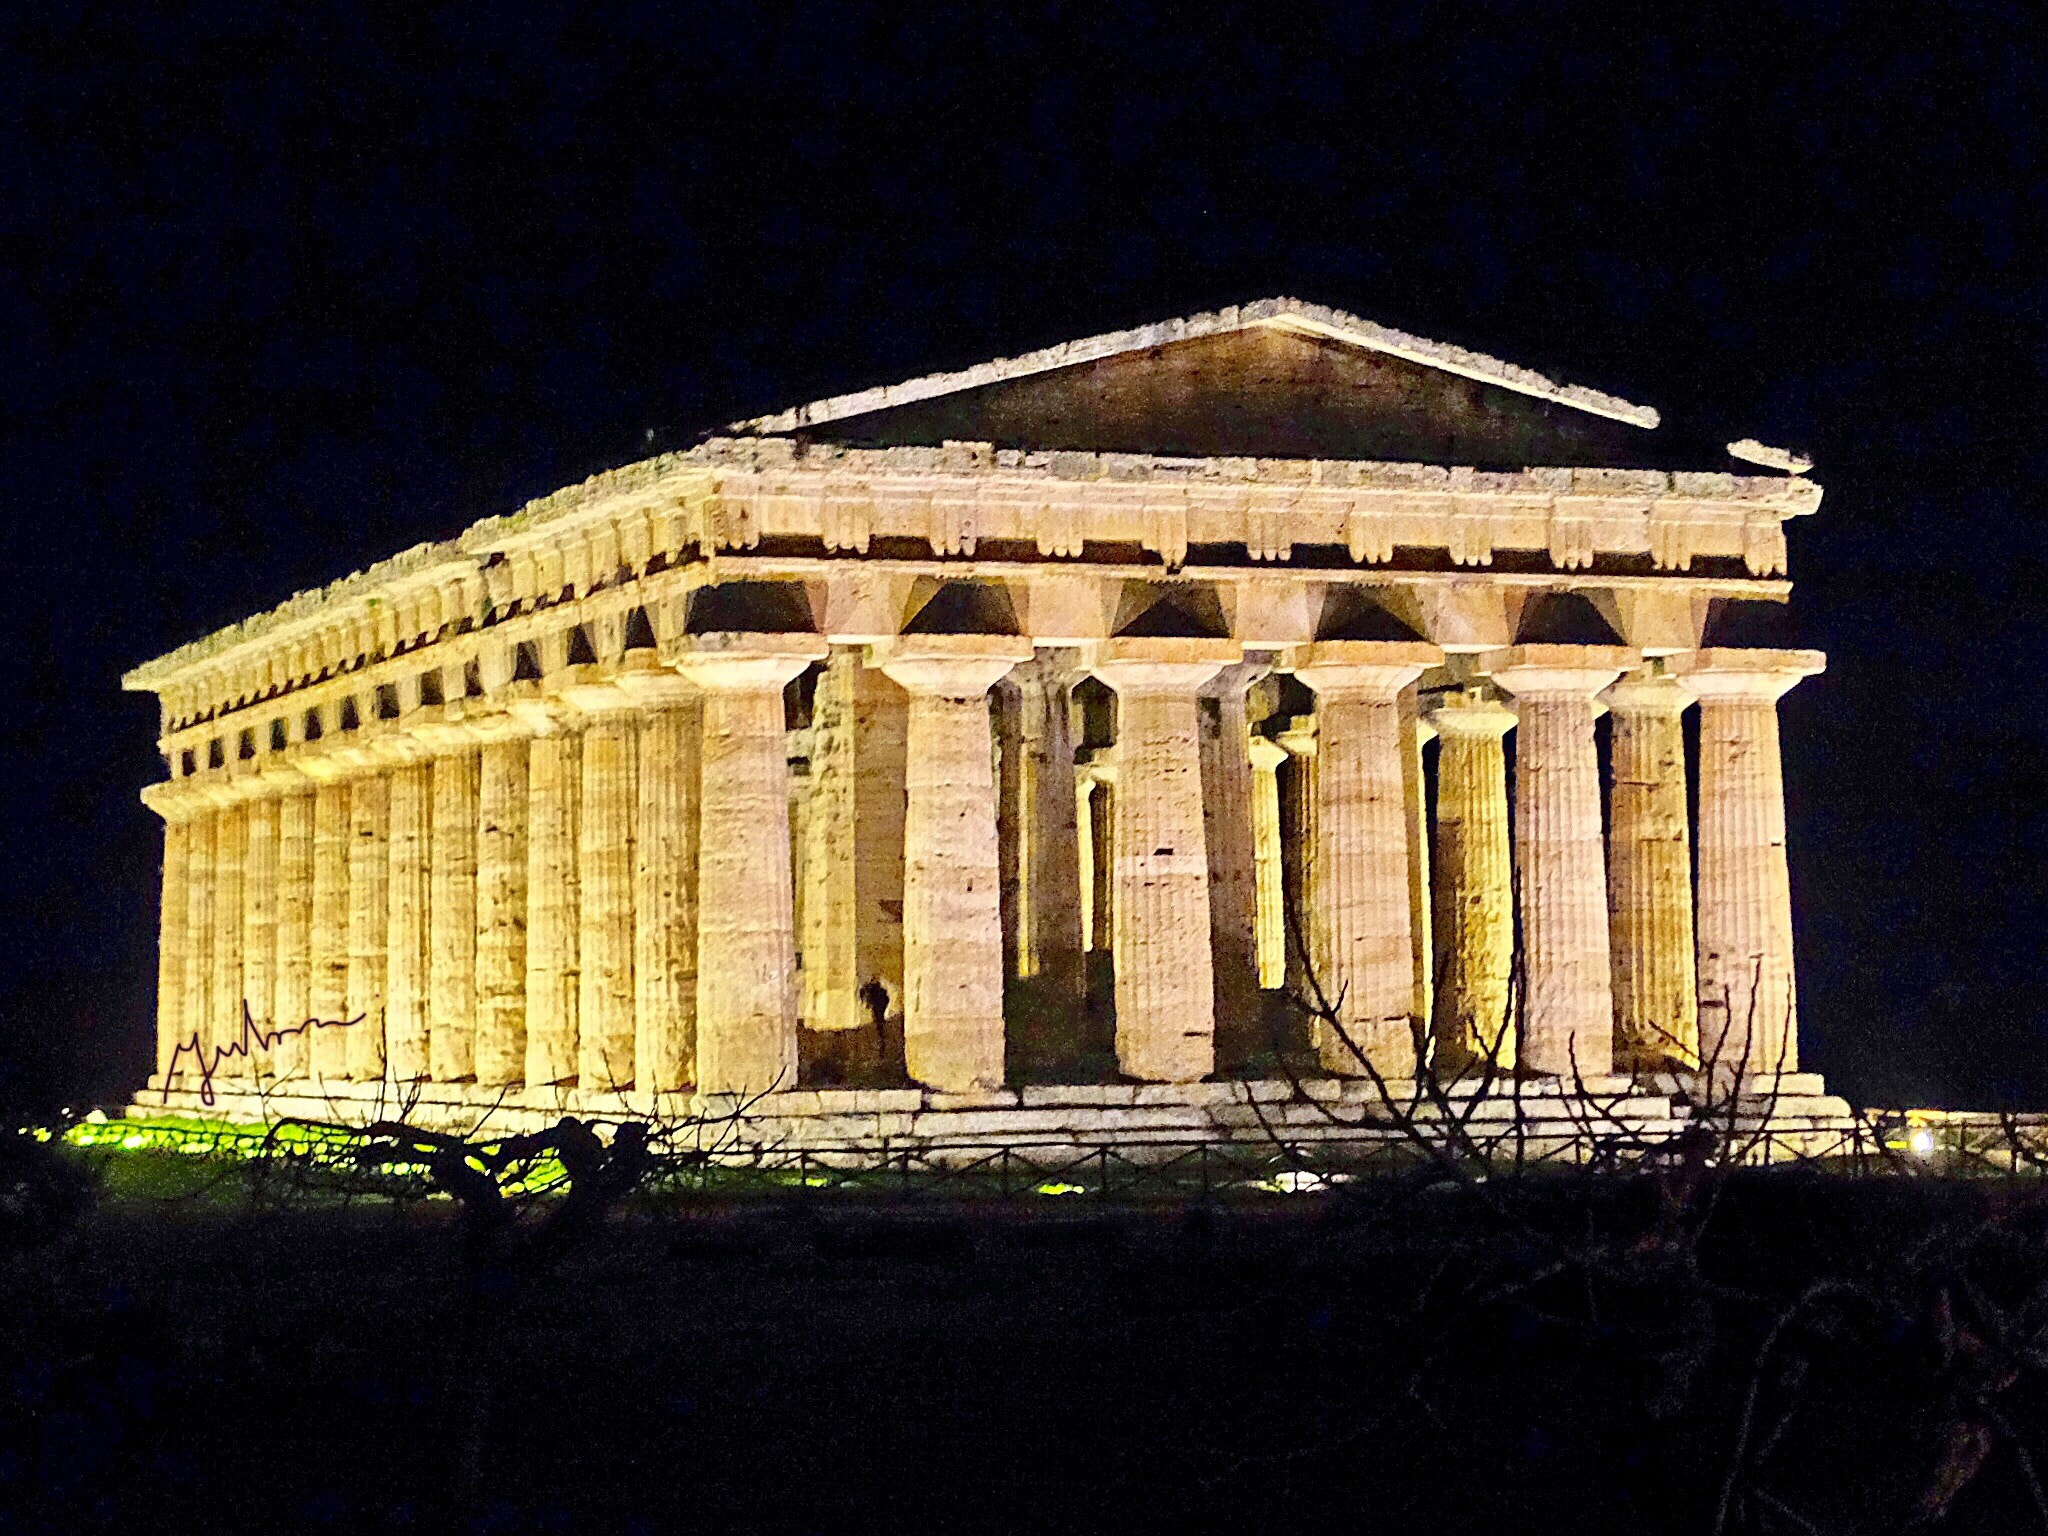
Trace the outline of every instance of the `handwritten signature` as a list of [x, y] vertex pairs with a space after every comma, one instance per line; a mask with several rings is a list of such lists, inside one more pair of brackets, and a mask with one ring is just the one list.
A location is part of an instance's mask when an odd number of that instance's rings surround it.
[[299, 1024], [267, 1030], [253, 1021], [246, 997], [241, 1004], [242, 1022], [240, 1038], [211, 1050], [204, 1046], [198, 1034], [176, 1045], [166, 1069], [166, 1081], [177, 1073], [179, 1060], [189, 1053], [198, 1067], [201, 1103], [210, 1107], [214, 1102], [213, 1077], [222, 1063], [232, 1057], [249, 1058], [253, 1048], [268, 1050], [284, 1038], [318, 1029], [347, 1028], [363, 1022], [367, 1015], [362, 1013], [351, 1019], [322, 1019], [309, 1017]]

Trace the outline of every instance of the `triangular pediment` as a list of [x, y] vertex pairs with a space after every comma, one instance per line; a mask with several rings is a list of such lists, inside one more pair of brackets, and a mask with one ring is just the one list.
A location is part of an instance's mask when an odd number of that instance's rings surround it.
[[1165, 456], [1380, 460], [1510, 469], [1532, 466], [1704, 467], [1725, 450], [1658, 431], [1656, 410], [1474, 352], [1386, 328], [1352, 315], [1283, 298], [1099, 336], [965, 369], [836, 397], [735, 425], [731, 430], [871, 446], [983, 442], [1002, 448], [1142, 453]]

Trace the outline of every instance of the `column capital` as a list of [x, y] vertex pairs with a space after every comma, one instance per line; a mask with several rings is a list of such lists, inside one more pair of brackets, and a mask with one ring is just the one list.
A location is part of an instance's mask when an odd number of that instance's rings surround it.
[[1818, 650], [1706, 648], [1672, 659], [1671, 670], [1685, 688], [1700, 699], [1751, 698], [1775, 701], [1802, 679], [1825, 671], [1826, 655]]
[[1254, 734], [1250, 742], [1250, 761], [1255, 770], [1268, 773], [1276, 772], [1290, 755], [1287, 749], [1274, 739]]
[[800, 633], [719, 632], [687, 636], [687, 649], [679, 651], [671, 661], [681, 676], [705, 689], [715, 691], [758, 691], [781, 688], [802, 673], [812, 662], [826, 659], [830, 646], [821, 635]]
[[183, 822], [212, 808], [208, 801], [194, 792], [188, 780], [164, 780], [146, 786], [139, 792], [142, 803], [169, 823]]
[[1302, 758], [1314, 757], [1317, 750], [1318, 724], [1314, 715], [1291, 716], [1286, 727], [1270, 738], [1290, 756]]
[[687, 704], [700, 697], [700, 687], [663, 662], [655, 651], [642, 648], [627, 651], [614, 679], [615, 685], [636, 707], [649, 710], [673, 708]]
[[966, 698], [979, 697], [1018, 665], [1031, 659], [1034, 652], [1030, 640], [1013, 636], [969, 634], [956, 635], [903, 635], [869, 645], [869, 663], [913, 694]]
[[1280, 669], [1291, 671], [1319, 695], [1337, 692], [1352, 692], [1389, 700], [1429, 668], [1443, 663], [1444, 650], [1426, 642], [1347, 641], [1321, 641], [1287, 648], [1282, 654]]
[[1479, 668], [1504, 690], [1523, 699], [1578, 699], [1588, 701], [1613, 682], [1619, 674], [1640, 664], [1640, 653], [1627, 647], [1530, 644], [1513, 646], [1482, 656]]
[[1423, 717], [1441, 737], [1500, 739], [1516, 726], [1519, 717], [1499, 701], [1473, 691], [1443, 695], [1431, 702]]
[[1126, 637], [1098, 642], [1087, 648], [1086, 665], [1103, 683], [1120, 692], [1130, 690], [1173, 693], [1195, 693], [1225, 667], [1242, 659], [1242, 646], [1235, 640], [1194, 638]]
[[1646, 666], [1626, 673], [1600, 695], [1600, 701], [1618, 713], [1675, 718], [1693, 703], [1693, 694], [1668, 672], [1650, 669]]

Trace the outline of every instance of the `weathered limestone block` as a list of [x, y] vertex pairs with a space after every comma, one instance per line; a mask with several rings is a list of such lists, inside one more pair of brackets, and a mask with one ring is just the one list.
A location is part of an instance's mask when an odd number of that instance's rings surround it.
[[1697, 1066], [1698, 1039], [1691, 862], [1682, 713], [1692, 698], [1672, 677], [1640, 669], [1625, 676], [1602, 696], [1612, 718], [1609, 854], [1610, 937], [1615, 995], [1617, 1065], [1637, 1071]]
[[1414, 974], [1401, 692], [1444, 654], [1432, 645], [1399, 642], [1334, 641], [1293, 648], [1283, 662], [1316, 693], [1319, 725], [1314, 809], [1316, 892], [1312, 947], [1319, 993], [1336, 1018], [1316, 1021], [1316, 1045], [1324, 1069], [1344, 1075], [1363, 1075], [1367, 1065], [1383, 1076], [1413, 1076], [1417, 1063]]
[[1115, 959], [1118, 1062], [1126, 1075], [1152, 1081], [1192, 1082], [1213, 1071], [1215, 996], [1210, 956], [1209, 863], [1205, 844], [1197, 693], [1222, 667], [1241, 659], [1235, 641], [1126, 639], [1103, 642], [1091, 660], [1093, 673], [1117, 693], [1119, 729], [1115, 841]]
[[580, 894], [577, 869], [581, 794], [581, 740], [576, 730], [556, 729], [533, 738], [529, 750], [527, 829], [526, 1014], [525, 1083], [532, 1086], [573, 1082], [578, 1072]]
[[725, 634], [690, 636], [692, 648], [676, 657], [677, 668], [704, 691], [700, 761], [700, 819], [714, 834], [703, 839], [699, 856], [697, 1075], [699, 1092], [752, 1094], [795, 1085], [797, 1066], [794, 922], [788, 815], [788, 778], [782, 697], [784, 686], [828, 649], [816, 635]]
[[1286, 749], [1265, 736], [1254, 736], [1248, 745], [1253, 772], [1253, 828], [1255, 851], [1258, 978], [1261, 989], [1273, 990], [1284, 987], [1286, 979], [1286, 930], [1281, 821], [1278, 769], [1289, 758]]
[[1514, 942], [1513, 882], [1503, 738], [1516, 724], [1514, 713], [1474, 692], [1441, 698], [1429, 715], [1439, 739], [1438, 794], [1434, 844], [1433, 920], [1436, 997], [1432, 1021], [1440, 1065], [1448, 1072], [1490, 1063], [1503, 1070], [1515, 1065], [1515, 1040], [1507, 1025]]
[[166, 1082], [186, 1023], [183, 996], [185, 980], [187, 917], [190, 900], [187, 888], [191, 814], [181, 808], [166, 808], [160, 913], [155, 1073]]
[[279, 858], [277, 797], [262, 794], [249, 800], [243, 808], [245, 843], [243, 876], [242, 997], [253, 1028], [248, 1033], [248, 1057], [237, 1061], [238, 1070], [260, 1078], [271, 1071], [271, 1053], [268, 1046], [274, 1000]]
[[914, 1080], [941, 1091], [962, 1092], [999, 1088], [1004, 1080], [1003, 939], [997, 821], [988, 689], [1032, 652], [1028, 641], [981, 635], [907, 636], [875, 649], [876, 663], [908, 693], [903, 920], [904, 942], [904, 1038], [907, 1070]]
[[636, 725], [630, 715], [610, 713], [595, 717], [583, 733], [580, 835], [579, 1084], [586, 1089], [618, 1091], [635, 1083], [635, 1005], [633, 913]]
[[347, 1079], [349, 1030], [339, 1026], [348, 1018], [352, 788], [347, 780], [332, 779], [317, 784], [314, 807], [312, 896], [310, 923], [309, 1013], [315, 1024], [307, 1033], [310, 1069], [314, 1078]]
[[247, 1077], [248, 1059], [237, 1050], [231, 1057], [222, 1054], [242, 1044], [242, 1016], [244, 997], [242, 978], [243, 871], [246, 852], [246, 811], [242, 805], [229, 805], [217, 811], [213, 872], [214, 887], [212, 956], [211, 1019], [206, 1039], [208, 1060], [216, 1080]]
[[431, 766], [423, 761], [396, 766], [388, 773], [388, 914], [385, 1006], [388, 1076], [396, 1082], [414, 1082], [429, 1076], [429, 954], [430, 926]]
[[908, 699], [899, 684], [864, 663], [858, 646], [834, 646], [819, 680], [813, 704], [813, 733], [803, 851], [801, 1014], [809, 1028], [832, 1031], [859, 1029], [870, 1023], [862, 989], [877, 982], [887, 991], [893, 1012], [901, 1008], [904, 991], [904, 809]]
[[1497, 654], [1490, 669], [1495, 682], [1515, 696], [1518, 708], [1516, 846], [1526, 980], [1518, 1063], [1527, 1070], [1565, 1077], [1605, 1076], [1612, 1069], [1614, 1018], [1594, 697], [1640, 657], [1619, 647], [1524, 645]]
[[340, 1035], [345, 1048], [346, 1076], [361, 1083], [383, 1078], [386, 1066], [385, 1021], [389, 895], [389, 783], [383, 772], [369, 772], [353, 778], [350, 784], [347, 955], [345, 1018], [353, 1022], [344, 1029], [323, 1032]]
[[477, 857], [479, 753], [471, 746], [438, 754], [431, 766], [432, 807], [430, 856], [429, 1077], [438, 1083], [472, 1080], [475, 1071], [478, 861]]
[[1790, 891], [1786, 857], [1782, 766], [1776, 701], [1802, 678], [1822, 671], [1826, 658], [1818, 651], [1713, 649], [1679, 659], [1673, 668], [1700, 702], [1699, 869], [1698, 876], [1698, 989], [1701, 1063], [1716, 1074], [1768, 1075], [1798, 1070], [1797, 1025]]
[[641, 716], [634, 899], [636, 1024], [636, 1084], [642, 1092], [669, 1094], [695, 1082], [697, 983], [698, 750], [702, 708], [694, 688], [672, 672], [653, 673], [635, 694], [646, 709]]
[[311, 1044], [305, 1022], [311, 1015], [312, 934], [315, 796], [310, 785], [287, 790], [279, 799], [279, 842], [272, 1017], [281, 1035], [272, 1047], [272, 1074], [280, 1080], [304, 1077], [309, 1072]]
[[519, 736], [509, 736], [485, 742], [479, 755], [477, 857], [475, 1078], [480, 1085], [505, 1086], [524, 1081], [526, 1046], [526, 992], [529, 741]]
[[1219, 1054], [1228, 1067], [1243, 1063], [1260, 1044], [1257, 912], [1257, 856], [1253, 833], [1254, 808], [1247, 693], [1267, 671], [1263, 664], [1239, 663], [1226, 668], [1204, 688], [1199, 705], [1205, 841], [1210, 873], [1211, 956], [1214, 978]]

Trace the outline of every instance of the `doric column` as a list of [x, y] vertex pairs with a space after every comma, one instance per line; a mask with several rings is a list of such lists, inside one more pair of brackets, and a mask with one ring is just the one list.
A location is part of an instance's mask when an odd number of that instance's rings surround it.
[[825, 657], [827, 645], [815, 635], [726, 634], [694, 636], [675, 664], [704, 694], [700, 761], [700, 820], [714, 834], [703, 839], [699, 854], [697, 1074], [699, 1092], [752, 1094], [796, 1086], [797, 1064], [794, 928], [783, 689], [813, 661]]
[[1403, 735], [1403, 790], [1407, 836], [1413, 970], [1413, 1013], [1430, 1035], [1433, 1012], [1433, 952], [1429, 828], [1423, 749], [1436, 735], [1434, 725], [1421, 716], [1418, 694], [1412, 686], [1401, 693], [1401, 727]]
[[[266, 793], [252, 797], [243, 806], [245, 844], [243, 873], [242, 1002], [254, 1027], [248, 1032], [248, 1057], [236, 1060], [237, 1069], [258, 1077], [269, 1075], [273, 1064], [267, 1041], [273, 1028], [279, 863], [278, 818], [279, 798]], [[235, 1025], [240, 1039], [240, 1018]]]
[[395, 1082], [417, 1081], [429, 1076], [429, 1008], [432, 808], [431, 765], [425, 761], [408, 761], [392, 768], [388, 775], [388, 869], [387, 970], [385, 999], [388, 1077]]
[[1313, 714], [1294, 717], [1272, 738], [1288, 753], [1287, 778], [1282, 800], [1282, 865], [1283, 887], [1282, 920], [1285, 984], [1296, 996], [1308, 996], [1306, 957], [1314, 948], [1313, 931], [1319, 908], [1314, 881], [1317, 730]]
[[1601, 697], [1612, 713], [1608, 885], [1618, 1064], [1630, 1070], [1697, 1066], [1698, 1045], [1691, 862], [1682, 713], [1692, 698], [1675, 680], [1659, 671], [1643, 669], [1627, 674]]
[[243, 870], [246, 851], [246, 810], [242, 804], [229, 804], [216, 813], [212, 955], [211, 1026], [207, 1036], [207, 1057], [215, 1080], [246, 1077], [250, 1067], [244, 1054], [223, 1055], [241, 1044], [244, 995], [242, 980]]
[[385, 995], [387, 968], [390, 857], [389, 840], [389, 782], [384, 772], [374, 770], [356, 774], [349, 783], [350, 822], [348, 864], [346, 1001], [344, 1017], [353, 1022], [345, 1029], [324, 1032], [342, 1036], [348, 1078], [358, 1082], [379, 1081], [385, 1074]]
[[1514, 696], [1518, 710], [1515, 832], [1525, 979], [1518, 1062], [1529, 1071], [1563, 1077], [1608, 1075], [1612, 1069], [1614, 1020], [1594, 696], [1640, 658], [1618, 647], [1522, 645], [1497, 654], [1490, 669], [1495, 682]]
[[1515, 715], [1497, 702], [1470, 691], [1439, 698], [1429, 717], [1439, 739], [1437, 808], [1433, 849], [1433, 924], [1436, 993], [1432, 1020], [1440, 1067], [1447, 1072], [1490, 1063], [1502, 1071], [1516, 1065], [1515, 1041], [1507, 1026], [1514, 948], [1513, 877], [1503, 738], [1517, 724]]
[[1082, 992], [1082, 901], [1078, 803], [1069, 692], [1078, 673], [1078, 655], [1070, 649], [1041, 648], [1009, 676], [1013, 700], [1002, 745], [1005, 846], [1006, 946], [1012, 976], [1034, 982], [1034, 992], [1047, 1001], [1078, 1005]]
[[1278, 769], [1289, 758], [1286, 750], [1270, 738], [1255, 735], [1248, 744], [1253, 772], [1253, 824], [1255, 851], [1257, 949], [1260, 988], [1271, 990], [1284, 987], [1286, 979], [1285, 899]]
[[1103, 642], [1090, 662], [1095, 675], [1116, 692], [1118, 704], [1118, 785], [1115, 797], [1115, 976], [1117, 1055], [1122, 1072], [1143, 1081], [1197, 1081], [1214, 1069], [1214, 985], [1210, 953], [1209, 868], [1205, 840], [1197, 695], [1200, 688], [1241, 654], [1236, 642], [1132, 638]]
[[1081, 926], [1085, 951], [1110, 951], [1114, 942], [1114, 762], [1098, 755], [1077, 776], [1076, 813], [1080, 887], [1082, 895]]
[[[347, 1079], [350, 1029], [337, 1027], [348, 1019], [352, 786], [346, 779], [326, 778], [318, 780], [314, 800], [312, 895], [310, 919], [309, 1015], [315, 1025], [307, 1030], [310, 1070], [314, 1078]], [[330, 766], [324, 759], [308, 759], [309, 772]]]
[[272, 1048], [272, 1072], [278, 1079], [303, 1078], [309, 1071], [311, 1046], [305, 1021], [311, 1016], [312, 933], [315, 801], [314, 787], [295, 772], [278, 799], [279, 838], [272, 1016], [275, 1028], [282, 1032]]
[[1701, 1061], [1721, 1074], [1770, 1075], [1797, 1070], [1797, 1023], [1791, 904], [1785, 846], [1783, 779], [1776, 700], [1799, 680], [1822, 671], [1826, 658], [1818, 651], [1711, 649], [1684, 658], [1673, 668], [1700, 702], [1699, 858], [1697, 939]]
[[962, 1092], [999, 1088], [1004, 1082], [1003, 939], [997, 817], [988, 689], [1032, 653], [1029, 641], [982, 635], [905, 636], [873, 649], [879, 669], [908, 692], [903, 919], [904, 945], [904, 1038], [907, 1071], [913, 1080], [943, 1091]]
[[456, 725], [427, 738], [437, 751], [430, 768], [428, 1075], [437, 1082], [469, 1081], [475, 1073], [477, 902], [477, 858], [479, 754], [465, 729]]
[[1210, 874], [1211, 963], [1214, 970], [1218, 1055], [1226, 1070], [1235, 1070], [1251, 1057], [1261, 1043], [1257, 937], [1257, 859], [1253, 828], [1254, 808], [1247, 692], [1269, 670], [1262, 664], [1239, 663], [1226, 668], [1204, 688], [1199, 707], [1205, 842]]
[[508, 718], [486, 733], [479, 755], [476, 908], [476, 1028], [473, 1069], [479, 1085], [504, 1086], [524, 1081], [526, 1049], [526, 991], [529, 740]]
[[210, 804], [197, 804], [187, 823], [185, 871], [186, 906], [183, 983], [181, 989], [182, 1012], [180, 1076], [188, 1084], [196, 1080], [207, 1061], [212, 1031], [213, 945], [215, 893], [215, 855], [219, 814]]
[[1316, 1020], [1316, 1045], [1325, 1070], [1359, 1076], [1369, 1067], [1387, 1077], [1409, 1077], [1419, 1071], [1414, 1016], [1414, 979], [1401, 691], [1443, 658], [1436, 646], [1403, 642], [1332, 641], [1292, 648], [1284, 661], [1317, 695], [1318, 735], [1314, 824], [1315, 911], [1313, 956], [1321, 995], [1337, 1018]]
[[579, 1084], [587, 1090], [620, 1091], [635, 1083], [634, 895], [637, 726], [625, 695], [612, 687], [603, 699], [590, 689], [578, 688], [569, 696], [591, 716], [582, 739], [579, 835]]
[[528, 751], [525, 1083], [534, 1086], [574, 1082], [579, 1066], [579, 956], [580, 902], [578, 858], [581, 793], [581, 733], [558, 721], [532, 739]]
[[175, 781], [154, 784], [143, 792], [143, 801], [164, 819], [164, 845], [160, 900], [155, 1075], [160, 1085], [169, 1088], [169, 1075], [185, 1023], [183, 1001], [187, 916], [190, 899], [186, 888], [190, 809]]
[[698, 798], [701, 703], [695, 687], [658, 663], [650, 650], [629, 651], [619, 683], [640, 707], [634, 883], [634, 974], [636, 1005], [636, 1085], [642, 1093], [674, 1093], [694, 1083], [696, 1074]]
[[880, 983], [900, 1007], [903, 989], [904, 799], [907, 699], [898, 684], [864, 663], [859, 646], [833, 646], [816, 688], [803, 853], [801, 1017], [813, 1030], [842, 1031], [866, 1027], [871, 1019], [861, 993], [872, 983]]

